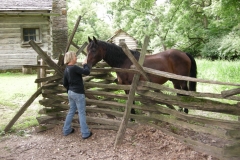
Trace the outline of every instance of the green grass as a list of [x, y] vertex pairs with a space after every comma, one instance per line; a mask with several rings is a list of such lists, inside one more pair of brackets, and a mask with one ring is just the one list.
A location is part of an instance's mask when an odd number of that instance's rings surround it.
[[[198, 74], [198, 78], [209, 80], [221, 81], [222, 82], [240, 83], [240, 77], [239, 79], [240, 71], [240, 61], [219, 61], [221, 60], [216, 61], [202, 60], [197, 60]], [[209, 91], [214, 92], [218, 92], [218, 93], [223, 90], [229, 90], [227, 89], [237, 88], [235, 87], [223, 85], [216, 85], [208, 84], [200, 83], [202, 84], [198, 84], [197, 91], [202, 91], [206, 92]]]
[[19, 105], [29, 98], [29, 96], [33, 94], [36, 90], [37, 88], [37, 84], [34, 83], [35, 79], [36, 79], [36, 75], [24, 75], [21, 73], [1, 73], [0, 76], [1, 81], [0, 86], [1, 87], [0, 94], [0, 104], [3, 105], [9, 105], [14, 108], [18, 107]]
[[[215, 61], [211, 61], [203, 59], [199, 59], [195, 62], [197, 62], [198, 71], [198, 75], [197, 77], [201, 79], [219, 81], [224, 82], [235, 83], [239, 83], [240, 85], [240, 77], [239, 79], [240, 71], [240, 61], [225, 61], [219, 60]], [[198, 92], [221, 93], [221, 91], [232, 89], [237, 87], [225, 85], [210, 84], [204, 83], [198, 83], [197, 86], [197, 90]], [[236, 116], [225, 114], [216, 113], [203, 111], [191, 111], [190, 109], [190, 114], [199, 115], [215, 118], [229, 120], [238, 120], [238, 117]], [[233, 103], [233, 102], [226, 100], [225, 100], [221, 102], [224, 102]]]
[[[34, 82], [37, 77], [37, 74], [25, 75], [21, 73], [12, 73], [8, 72], [6, 73], [0, 73], [0, 80], [1, 78], [0, 87], [0, 133], [3, 134], [3, 131], [5, 127], [16, 114], [19, 110], [24, 104], [32, 95], [37, 89], [37, 84], [35, 83]], [[28, 108], [18, 120], [11, 129], [11, 131], [28, 128], [28, 127], [37, 125], [38, 124], [36, 118], [38, 114], [37, 112], [40, 110], [41, 106], [38, 102], [38, 100], [42, 97], [38, 97]]]

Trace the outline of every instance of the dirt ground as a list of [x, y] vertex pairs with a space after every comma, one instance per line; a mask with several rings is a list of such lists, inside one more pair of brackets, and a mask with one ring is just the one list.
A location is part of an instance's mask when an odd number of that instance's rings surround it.
[[82, 140], [78, 128], [74, 133], [67, 136], [62, 136], [62, 126], [56, 126], [55, 128], [44, 132], [36, 133], [33, 127], [31, 130], [27, 131], [24, 137], [13, 135], [9, 135], [5, 136], [0, 139], [0, 159], [7, 160], [54, 160], [52, 159], [61, 160], [126, 160], [218, 160], [210, 155], [197, 152], [186, 146], [181, 143], [173, 137], [169, 136], [154, 128], [147, 126], [139, 126], [131, 129], [127, 129], [123, 143], [118, 148], [114, 149], [114, 144], [117, 133], [116, 131], [108, 130], [92, 129], [93, 136], [86, 140]]

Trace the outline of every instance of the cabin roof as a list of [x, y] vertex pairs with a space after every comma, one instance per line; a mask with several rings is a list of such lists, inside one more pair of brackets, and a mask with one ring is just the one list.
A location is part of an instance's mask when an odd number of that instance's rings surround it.
[[21, 0], [4, 0], [1, 2], [0, 9], [0, 10], [4, 11], [8, 11], [25, 10], [52, 10], [52, 0]]
[[112, 39], [118, 35], [118, 34], [122, 32], [126, 33], [129, 37], [132, 37], [137, 43], [137, 40], [126, 32], [121, 29], [117, 30], [113, 36], [106, 40], [109, 41], [107, 42], [112, 41]]

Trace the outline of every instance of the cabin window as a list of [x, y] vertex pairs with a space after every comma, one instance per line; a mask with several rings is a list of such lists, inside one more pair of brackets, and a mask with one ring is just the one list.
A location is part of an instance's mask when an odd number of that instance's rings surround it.
[[124, 47], [122, 46], [123, 44], [124, 42], [125, 44], [125, 39], [119, 39], [119, 45], [120, 47]]
[[119, 39], [119, 45], [121, 43], [125, 43], [125, 39]]
[[21, 38], [22, 46], [30, 46], [29, 43], [30, 39], [31, 40], [35, 41], [35, 43], [40, 44], [42, 43], [41, 28], [40, 26], [22, 26], [21, 29]]
[[37, 28], [23, 28], [23, 41], [25, 42], [29, 42], [27, 41], [33, 40], [38, 42], [40, 40], [39, 37], [39, 29]]

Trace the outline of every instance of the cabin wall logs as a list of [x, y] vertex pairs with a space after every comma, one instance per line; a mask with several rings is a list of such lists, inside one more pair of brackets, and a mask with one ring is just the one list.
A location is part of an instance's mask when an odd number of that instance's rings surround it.
[[[220, 159], [240, 159], [240, 151], [240, 121], [235, 121], [225, 120], [207, 116], [204, 116], [211, 112], [212, 115], [221, 113], [236, 116], [240, 116], [240, 104], [239, 106], [240, 97], [232, 94], [234, 93], [230, 91], [224, 91], [222, 93], [211, 93], [175, 90], [167, 85], [159, 85], [154, 83], [139, 81], [137, 91], [135, 98], [135, 103], [133, 107], [138, 112], [135, 115], [131, 114], [130, 117], [136, 120], [133, 122], [128, 122], [129, 127], [139, 123], [150, 125], [161, 130], [167, 134], [175, 137], [180, 141], [188, 145], [198, 151], [204, 152], [214, 156]], [[116, 84], [116, 78], [113, 73], [116, 71], [137, 73], [136, 69], [131, 69], [127, 70], [107, 67], [105, 63], [99, 63], [97, 68], [93, 68], [90, 75], [84, 77], [85, 89], [86, 89], [87, 119], [90, 128], [107, 129], [118, 130], [120, 125], [126, 103], [127, 96], [124, 91], [130, 89], [131, 85], [120, 85]], [[45, 107], [40, 112], [41, 116], [37, 118], [39, 124], [38, 131], [42, 131], [53, 127], [57, 124], [63, 124], [68, 108], [68, 99], [66, 89], [58, 82], [52, 82], [43, 86], [42, 97], [44, 98], [38, 102]], [[143, 68], [149, 74], [154, 74], [160, 76], [165, 76], [183, 79], [187, 77], [185, 77], [157, 71], [150, 70]], [[191, 78], [199, 83], [206, 83], [214, 85], [220, 85], [239, 86], [235, 84], [204, 80]], [[178, 111], [178, 107], [189, 108], [190, 114], [186, 114]], [[79, 127], [77, 113], [74, 119], [74, 126]], [[203, 114], [195, 115], [191, 114], [191, 110], [197, 110]], [[176, 93], [189, 96], [177, 96]], [[237, 94], [240, 92], [233, 92]]]

